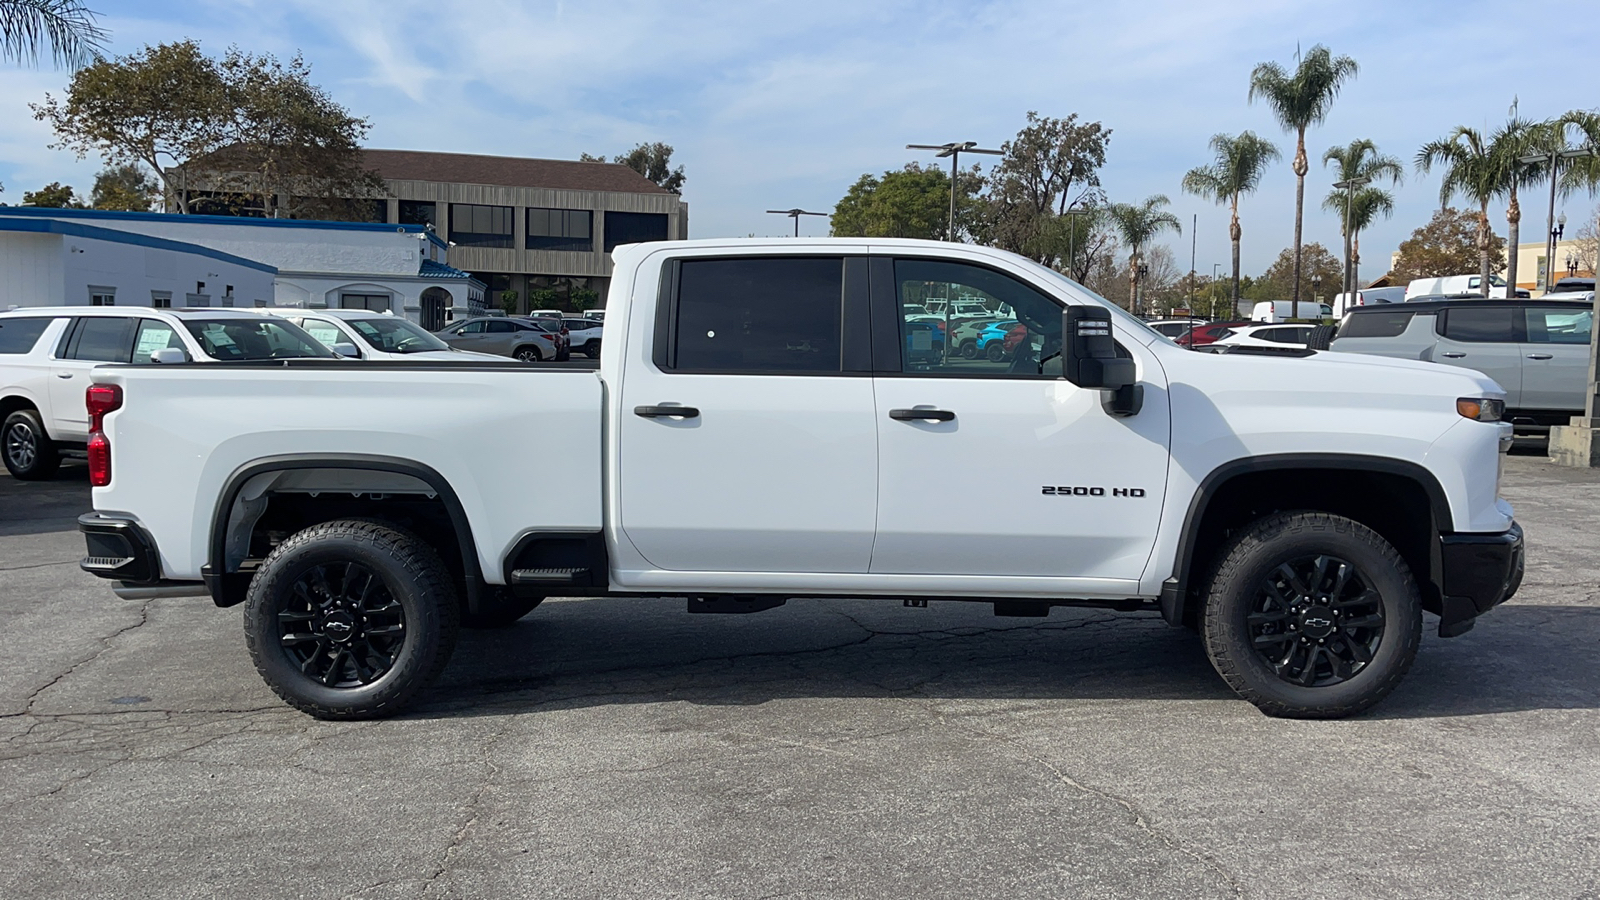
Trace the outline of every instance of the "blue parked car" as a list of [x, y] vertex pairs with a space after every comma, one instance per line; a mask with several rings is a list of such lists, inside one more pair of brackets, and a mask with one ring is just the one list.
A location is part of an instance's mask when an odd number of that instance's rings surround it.
[[976, 340], [974, 357], [983, 358], [998, 362], [1008, 358], [1014, 347], [1007, 347], [1006, 340], [1008, 334], [1020, 325], [1016, 320], [1008, 320], [994, 323], [985, 327], [978, 335]]

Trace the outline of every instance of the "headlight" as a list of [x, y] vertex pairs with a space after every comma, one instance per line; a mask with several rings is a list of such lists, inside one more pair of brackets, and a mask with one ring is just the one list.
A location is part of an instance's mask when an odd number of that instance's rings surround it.
[[1457, 411], [1461, 416], [1478, 421], [1487, 422], [1498, 422], [1502, 419], [1505, 409], [1505, 400], [1484, 398], [1459, 398], [1456, 402]]

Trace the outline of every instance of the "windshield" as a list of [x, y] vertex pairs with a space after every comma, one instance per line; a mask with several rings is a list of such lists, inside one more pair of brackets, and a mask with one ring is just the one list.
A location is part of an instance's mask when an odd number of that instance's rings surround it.
[[1034, 264], [1037, 269], [1047, 273], [1055, 279], [1068, 285], [1072, 288], [1098, 301], [1110, 310], [1115, 318], [1119, 319], [1125, 327], [1132, 329], [1137, 333], [1145, 334], [1164, 339], [1166, 336], [1152, 328], [1146, 322], [1066, 276], [1049, 268]]
[[304, 331], [290, 323], [276, 319], [197, 319], [184, 317], [183, 323], [208, 356], [221, 361], [235, 361], [303, 358], [338, 358], [333, 352], [322, 345]]
[[450, 350], [449, 345], [411, 321], [396, 317], [376, 317], [368, 319], [358, 319], [348, 322], [361, 338], [375, 349], [383, 352], [405, 354], [426, 351]]

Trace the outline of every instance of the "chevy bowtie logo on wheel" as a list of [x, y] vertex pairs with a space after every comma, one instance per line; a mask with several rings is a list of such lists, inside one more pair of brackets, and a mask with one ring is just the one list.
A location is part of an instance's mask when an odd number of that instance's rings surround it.
[[[1094, 497], [1102, 497], [1107, 495], [1107, 489], [1100, 487], [1068, 486], [1042, 486], [1042, 495], [1059, 496]], [[1112, 488], [1109, 496], [1137, 498], [1143, 497], [1147, 494], [1143, 488]]]

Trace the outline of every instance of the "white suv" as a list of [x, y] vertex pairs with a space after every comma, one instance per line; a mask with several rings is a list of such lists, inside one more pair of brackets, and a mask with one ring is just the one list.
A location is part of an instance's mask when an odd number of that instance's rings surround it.
[[82, 455], [88, 435], [88, 416], [84, 400], [91, 368], [108, 363], [140, 364], [334, 357], [333, 353], [291, 323], [264, 319], [247, 311], [209, 308], [189, 310], [118, 307], [47, 307], [0, 312], [0, 457], [14, 478], [43, 479], [56, 471], [63, 453]]
[[293, 307], [264, 308], [256, 311], [282, 318], [300, 327], [326, 347], [341, 355], [359, 359], [420, 361], [449, 360], [505, 361], [504, 357], [453, 348], [433, 334], [407, 319], [392, 314], [350, 309], [306, 309]]

